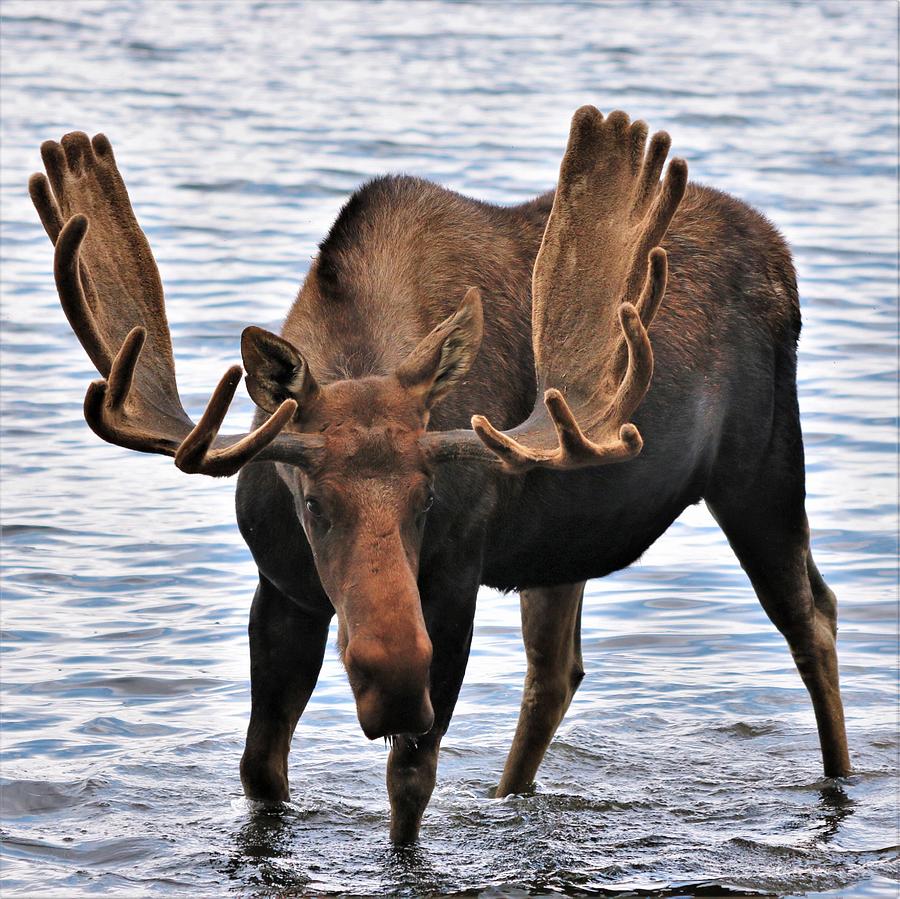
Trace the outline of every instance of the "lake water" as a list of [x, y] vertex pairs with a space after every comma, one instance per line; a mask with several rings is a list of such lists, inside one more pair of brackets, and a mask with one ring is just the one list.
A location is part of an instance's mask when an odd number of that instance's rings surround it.
[[[2, 895], [285, 895], [311, 893], [684, 895], [693, 894], [897, 895], [896, 367], [897, 363], [897, 7], [893, 2], [525, 4], [481, 6], [441, 3], [66, 2], [2, 2], [2, 424], [3, 428]], [[65, 322], [53, 287], [51, 250], [25, 192], [42, 141], [75, 129], [109, 134], [163, 274], [183, 395], [196, 415], [225, 367], [239, 360], [238, 335], [248, 322], [277, 329], [320, 239], [351, 190], [372, 174], [405, 170], [493, 202], [519, 202], [553, 185], [572, 110], [585, 102], [626, 111], [670, 131], [694, 178], [733, 192], [763, 210], [785, 233], [796, 253], [804, 312], [799, 371], [813, 541], [819, 566], [839, 597], [841, 676], [855, 773], [841, 782], [823, 781], [811, 706], [786, 649], [704, 506], [690, 509], [635, 567], [587, 587], [583, 640], [587, 677], [545, 761], [534, 795], [491, 800], [516, 721], [524, 666], [516, 598], [483, 591], [470, 666], [418, 847], [397, 852], [388, 845], [384, 745], [364, 739], [333, 644], [290, 757], [294, 801], [280, 814], [255, 816], [242, 798], [237, 768], [249, 711], [247, 616], [256, 573], [233, 519], [233, 484], [180, 474], [169, 461], [104, 445], [84, 425], [80, 402], [94, 372]], [[248, 424], [252, 405], [242, 390], [232, 413], [233, 431]]]

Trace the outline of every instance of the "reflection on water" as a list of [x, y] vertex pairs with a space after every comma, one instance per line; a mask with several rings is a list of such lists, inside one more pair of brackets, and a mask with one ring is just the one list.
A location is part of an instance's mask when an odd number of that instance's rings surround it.
[[[5, 0], [2, 9], [3, 556], [2, 891], [5, 895], [152, 894], [458, 893], [896, 895], [896, 721], [896, 9], [887, 3], [642, 3], [481, 6], [453, 4], [309, 4]], [[572, 109], [585, 102], [626, 110], [670, 131], [695, 176], [757, 204], [784, 231], [796, 253], [804, 311], [800, 381], [816, 559], [841, 601], [841, 669], [855, 774], [839, 783], [822, 780], [812, 711], [783, 642], [764, 616], [724, 539], [703, 507], [691, 508], [636, 567], [588, 586], [583, 639], [587, 676], [530, 795], [491, 800], [513, 731], [524, 670], [515, 597], [483, 592], [467, 681], [442, 755], [439, 781], [418, 848], [399, 852], [388, 846], [383, 747], [363, 739], [333, 646], [295, 740], [291, 769], [294, 801], [281, 811], [252, 810], [241, 797], [237, 770], [249, 708], [246, 621], [255, 570], [233, 522], [232, 485], [182, 475], [167, 461], [103, 445], [84, 426], [80, 404], [92, 371], [55, 301], [49, 247], [24, 191], [42, 142], [76, 128], [109, 134], [161, 266], [185, 401], [196, 415], [220, 373], [237, 359], [239, 332], [248, 322], [276, 329], [321, 238], [350, 190], [371, 174], [405, 170], [494, 202], [520, 202], [553, 183]], [[232, 413], [235, 429], [248, 423], [252, 406], [244, 395]]]
[[240, 885], [251, 884], [275, 888], [281, 891], [303, 893], [309, 889], [310, 878], [292, 866], [293, 846], [291, 832], [298, 818], [286, 810], [259, 810], [247, 816], [235, 835], [232, 855], [224, 869], [229, 879]]
[[844, 819], [853, 814], [854, 807], [856, 802], [847, 795], [840, 783], [830, 783], [820, 790], [820, 800], [813, 816], [817, 820], [818, 834], [814, 839], [821, 843], [831, 842], [839, 833], [840, 826]]

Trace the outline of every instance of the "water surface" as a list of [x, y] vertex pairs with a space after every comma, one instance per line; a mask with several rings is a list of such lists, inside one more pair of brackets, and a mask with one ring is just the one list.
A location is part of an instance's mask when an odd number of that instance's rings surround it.
[[[276, 895], [310, 892], [523, 895], [531, 893], [680, 895], [695, 892], [894, 896], [897, 870], [896, 536], [897, 12], [894, 3], [640, 3], [468, 6], [451, 3], [286, 5], [243, 2], [6, 2], [2, 3], [2, 422], [3, 426], [2, 891], [4, 895]], [[691, 508], [635, 567], [588, 586], [583, 638], [587, 677], [549, 753], [533, 795], [490, 800], [514, 729], [524, 668], [516, 596], [481, 595], [471, 665], [441, 759], [439, 783], [417, 848], [396, 852], [388, 845], [383, 745], [364, 740], [333, 645], [296, 736], [290, 764], [294, 801], [282, 814], [255, 816], [242, 798], [237, 768], [249, 710], [246, 620], [256, 572], [233, 520], [233, 484], [183, 475], [168, 461], [104, 445], [84, 425], [80, 402], [94, 372], [66, 324], [53, 289], [50, 248], [24, 190], [42, 141], [75, 129], [109, 134], [163, 274], [183, 394], [196, 415], [222, 371], [239, 359], [239, 334], [248, 322], [277, 329], [321, 239], [350, 190], [378, 172], [410, 172], [493, 202], [520, 202], [553, 185], [572, 110], [584, 102], [621, 109], [669, 131], [695, 177], [756, 204], [782, 229], [796, 252], [805, 321], [800, 350], [800, 394], [808, 457], [809, 508], [817, 562], [841, 601], [841, 671], [855, 774], [842, 782], [823, 781], [812, 710], [787, 651], [705, 508]], [[230, 417], [235, 431], [248, 425], [252, 404], [240, 394]]]

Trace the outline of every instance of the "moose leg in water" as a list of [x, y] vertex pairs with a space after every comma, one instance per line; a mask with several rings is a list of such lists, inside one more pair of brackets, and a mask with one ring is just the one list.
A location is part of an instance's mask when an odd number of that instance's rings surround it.
[[[810, 551], [808, 524], [805, 509], [804, 459], [793, 376], [780, 381], [783, 395], [776, 395], [771, 438], [763, 441], [756, 475], [737, 487], [734, 476], [713, 480], [706, 500], [750, 579], [765, 612], [785, 638], [813, 703], [826, 777], [846, 776], [851, 770], [840, 692], [836, 646], [837, 620], [837, 601], [817, 570]], [[727, 443], [720, 453], [727, 465], [730, 447]], [[745, 460], [750, 454], [746, 444], [742, 445]], [[793, 375], [793, 360], [786, 361], [789, 366]]]
[[419, 737], [400, 735], [393, 738], [387, 768], [387, 785], [391, 808], [390, 836], [393, 843], [407, 844], [416, 840], [424, 812], [434, 789], [440, 743], [449, 726], [458, 697], [466, 667], [471, 643], [478, 585], [476, 571], [467, 579], [449, 579], [445, 568], [421, 583], [423, 611], [433, 648], [431, 671], [431, 699], [435, 715], [434, 725], [428, 733]]
[[525, 791], [534, 780], [548, 747], [584, 676], [580, 636], [583, 594], [585, 583], [581, 583], [522, 590], [520, 594], [522, 630], [528, 664], [517, 730], [495, 795], [500, 797]]
[[287, 763], [293, 732], [317, 681], [323, 659], [331, 616], [307, 612], [261, 577], [251, 608], [249, 630], [251, 661], [251, 715], [240, 770], [244, 793], [251, 799], [270, 802], [286, 801], [290, 799]]

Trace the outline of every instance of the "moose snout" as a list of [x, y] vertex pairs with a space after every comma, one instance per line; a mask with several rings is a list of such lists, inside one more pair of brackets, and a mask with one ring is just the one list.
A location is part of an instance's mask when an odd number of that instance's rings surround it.
[[387, 641], [368, 638], [351, 639], [344, 652], [344, 662], [356, 700], [358, 719], [365, 736], [372, 739], [398, 734], [423, 734], [430, 730], [434, 722], [434, 714], [429, 691], [432, 647], [426, 633], [405, 641]]

